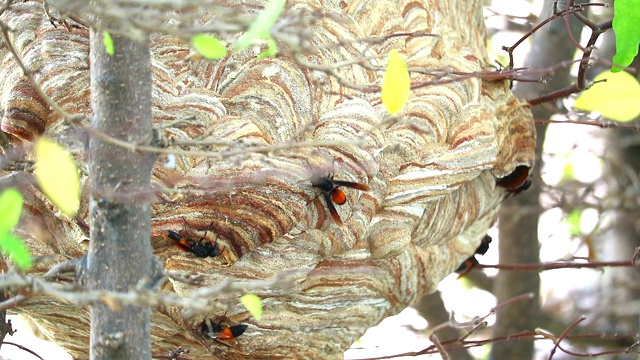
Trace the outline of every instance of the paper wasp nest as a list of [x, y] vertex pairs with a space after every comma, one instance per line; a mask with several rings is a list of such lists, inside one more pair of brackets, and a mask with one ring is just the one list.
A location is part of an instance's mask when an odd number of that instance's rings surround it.
[[[166, 36], [152, 36], [154, 124], [159, 127], [182, 117], [191, 121], [161, 129], [164, 137], [177, 140], [194, 139], [218, 142], [206, 149], [219, 153], [218, 157], [177, 156], [173, 167], [170, 157], [160, 156], [154, 170], [154, 184], [160, 191], [154, 202], [152, 242], [156, 253], [168, 270], [190, 271], [205, 275], [205, 286], [232, 279], [235, 283], [285, 276], [287, 285], [250, 290], [263, 299], [265, 317], [256, 322], [234, 298], [221, 303], [228, 307], [227, 318], [249, 326], [232, 348], [209, 343], [213, 353], [225, 358], [336, 358], [370, 327], [436, 289], [437, 283], [471, 254], [496, 218], [505, 190], [495, 186], [496, 179], [508, 175], [519, 165], [533, 166], [535, 135], [530, 113], [510, 93], [507, 82], [484, 81], [474, 77], [416, 88], [396, 120], [388, 117], [377, 93], [361, 92], [342, 85], [338, 79], [300, 66], [289, 56], [257, 58], [253, 49], [233, 53], [216, 63], [190, 58], [187, 44]], [[426, 1], [300, 1], [288, 1], [287, 11], [320, 10], [324, 13], [307, 30], [313, 30], [312, 45], [342, 43], [300, 56], [308, 63], [325, 66], [357, 58], [365, 45], [355, 39], [413, 32], [434, 34], [428, 37], [396, 37], [371, 45], [366, 55], [383, 55], [398, 48], [410, 68], [470, 72], [488, 70], [481, 1], [430, 0]], [[21, 5], [29, 11], [7, 10], [1, 18], [11, 26], [14, 44], [46, 93], [71, 113], [90, 114], [88, 30], [84, 26], [54, 27], [39, 6]], [[33, 91], [3, 43], [1, 78], [2, 129], [14, 143], [29, 141], [43, 132], [69, 144], [82, 168], [84, 160], [79, 132], [73, 131]], [[28, 222], [40, 230], [23, 234], [36, 255], [53, 255], [38, 263], [35, 273], [42, 272], [61, 261], [82, 256], [88, 247], [87, 192], [77, 221], [70, 223], [57, 218], [57, 210], [31, 185], [23, 185]], [[48, 335], [78, 358], [88, 357], [88, 313], [83, 309], [50, 298], [36, 297], [19, 309], [34, 318]], [[157, 308], [152, 317], [153, 354], [164, 354], [180, 346], [190, 350], [189, 359], [212, 358], [196, 329], [205, 317], [222, 316], [222, 310], [184, 320], [178, 310]], [[345, 226], [336, 226], [319, 189], [311, 186], [312, 174], [368, 185], [368, 192], [343, 187], [348, 201], [336, 209]], [[164, 236], [168, 230], [216, 243], [223, 252], [217, 257], [198, 258], [173, 246]], [[381, 84], [382, 72], [353, 66], [337, 70], [342, 82], [357, 85]], [[266, 152], [251, 152], [254, 147], [321, 141], [325, 146], [287, 147]], [[175, 281], [164, 285], [165, 290], [187, 295], [198, 287]], [[432, 75], [412, 73], [412, 84], [438, 81], [443, 72]], [[383, 69], [387, 58], [379, 57], [372, 62]]]

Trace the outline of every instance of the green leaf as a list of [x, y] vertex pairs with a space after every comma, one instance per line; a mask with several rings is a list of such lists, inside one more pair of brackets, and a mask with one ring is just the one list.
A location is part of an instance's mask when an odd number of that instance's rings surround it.
[[[614, 15], [612, 25], [615, 33], [616, 41], [616, 53], [613, 58], [613, 62], [624, 67], [629, 66], [637, 54], [640, 43], [640, 0], [616, 0], [614, 3]], [[621, 68], [613, 66], [611, 72], [621, 72]]]
[[41, 137], [35, 142], [36, 165], [35, 176], [38, 181], [43, 192], [62, 212], [71, 217], [75, 216], [79, 206], [80, 200], [80, 188], [78, 171], [74, 161], [70, 153], [63, 147], [51, 140], [45, 137]]
[[103, 43], [105, 47], [105, 50], [108, 55], [112, 56], [115, 54], [114, 43], [113, 45], [113, 40], [109, 32], [105, 31], [103, 33]]
[[410, 79], [407, 67], [404, 61], [395, 48], [389, 52], [389, 60], [384, 74], [381, 91], [381, 100], [388, 112], [393, 115], [399, 111], [404, 105], [408, 99], [410, 94]]
[[562, 175], [562, 180], [571, 180], [575, 179], [574, 170], [573, 165], [568, 161], [564, 164]]
[[271, 38], [270, 33], [270, 29], [276, 22], [283, 10], [286, 0], [270, 0], [262, 11], [258, 15], [254, 21], [249, 27], [247, 31], [237, 42], [235, 46], [238, 49], [243, 49], [253, 44], [259, 40], [266, 40]]
[[241, 302], [249, 312], [256, 320], [260, 320], [262, 315], [262, 302], [261, 298], [254, 294], [249, 293], [242, 296], [240, 300]]
[[33, 264], [31, 256], [24, 242], [20, 239], [9, 233], [4, 234], [0, 235], [0, 247], [2, 247], [3, 252], [9, 255], [17, 266], [27, 271]]
[[589, 89], [579, 94], [575, 102], [574, 108], [584, 111], [597, 111], [609, 119], [621, 122], [628, 122], [640, 115], [640, 85], [634, 77], [626, 72], [613, 73], [612, 71], [605, 71], [595, 76], [594, 81], [607, 81], [596, 83]]
[[208, 59], [219, 59], [225, 57], [227, 54], [227, 49], [225, 44], [215, 37], [210, 35], [204, 34], [194, 35], [191, 40], [192, 44], [195, 49], [199, 53], [204, 57]]
[[277, 46], [274, 40], [272, 39], [267, 39], [268, 50], [264, 51], [258, 55], [257, 60], [259, 60], [265, 57], [274, 56], [276, 55], [277, 51]]
[[23, 205], [23, 198], [20, 192], [12, 188], [7, 188], [0, 196], [0, 234], [4, 234], [10, 232], [18, 223]]
[[569, 227], [569, 234], [573, 236], [579, 236], [580, 234], [580, 221], [582, 213], [582, 210], [572, 210], [567, 216], [566, 220], [565, 220]]
[[[469, 279], [467, 276], [465, 276], [461, 278], [456, 278], [461, 287], [462, 288], [468, 291], [476, 287]], [[458, 275], [456, 274], [454, 273], [454, 275]]]
[[11, 234], [11, 231], [18, 223], [23, 206], [23, 198], [20, 192], [11, 188], [7, 188], [0, 196], [0, 246], [4, 252], [10, 256], [18, 267], [27, 270], [32, 266], [32, 261], [31, 256], [26, 246], [22, 240]]

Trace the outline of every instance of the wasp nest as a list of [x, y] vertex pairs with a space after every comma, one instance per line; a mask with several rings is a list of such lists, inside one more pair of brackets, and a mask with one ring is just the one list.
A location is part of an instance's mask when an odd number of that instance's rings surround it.
[[[207, 142], [215, 157], [161, 156], [155, 167], [153, 182], [159, 194], [155, 199], [152, 232], [155, 253], [168, 270], [188, 271], [203, 275], [205, 285], [287, 277], [285, 285], [250, 290], [263, 299], [264, 317], [257, 322], [235, 301], [227, 301], [229, 321], [247, 325], [244, 333], [231, 348], [205, 341], [197, 330], [204, 319], [222, 315], [222, 311], [185, 319], [177, 309], [157, 308], [152, 317], [153, 354], [167, 353], [179, 346], [189, 349], [191, 359], [207, 358], [221, 350], [224, 358], [337, 357], [370, 327], [436, 289], [438, 282], [472, 254], [495, 219], [506, 190], [494, 185], [518, 166], [533, 166], [535, 135], [530, 112], [512, 96], [506, 81], [491, 82], [472, 76], [446, 81], [455, 72], [471, 73], [488, 69], [481, 1], [433, 0], [418, 1], [312, 1], [288, 1], [287, 13], [301, 12], [315, 18], [304, 31], [313, 35], [304, 40], [317, 50], [294, 56], [283, 46], [283, 56], [258, 58], [256, 49], [233, 52], [216, 62], [193, 59], [186, 43], [167, 36], [152, 36], [153, 118], [163, 137], [177, 141], [191, 139]], [[9, 9], [1, 18], [12, 27], [12, 42], [45, 92], [70, 113], [90, 115], [88, 29], [69, 20], [70, 27], [54, 27], [39, 6], [24, 4], [21, 11]], [[74, 132], [35, 94], [3, 42], [1, 76], [2, 129], [13, 143], [27, 142], [44, 133], [68, 144], [84, 168], [82, 134]], [[60, 218], [54, 207], [30, 185], [24, 185], [27, 217], [41, 230], [23, 234], [35, 255], [52, 255], [37, 264], [35, 273], [45, 271], [57, 262], [82, 256], [87, 250], [87, 191], [78, 218], [71, 222]], [[20, 307], [51, 337], [78, 358], [88, 357], [88, 312], [51, 298], [35, 297]], [[414, 89], [406, 106], [393, 119], [386, 114], [378, 93], [363, 85], [381, 84], [384, 56], [392, 49], [399, 49], [411, 69], [440, 70], [412, 72], [412, 84], [434, 83]], [[318, 68], [367, 56], [370, 67], [338, 68], [331, 77]], [[429, 33], [434, 36], [399, 36], [369, 45], [356, 40], [409, 32]], [[186, 296], [198, 287], [173, 280], [162, 288]], [[302, 61], [318, 67], [314, 70], [301, 65]], [[256, 8], [236, 2], [229, 6]], [[293, 146], [311, 141], [317, 146]]]

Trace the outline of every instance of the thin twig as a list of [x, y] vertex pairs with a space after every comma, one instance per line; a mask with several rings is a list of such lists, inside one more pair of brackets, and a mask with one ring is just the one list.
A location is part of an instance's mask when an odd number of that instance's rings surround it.
[[15, 346], [21, 349], [22, 350], [27, 352], [35, 356], [41, 360], [44, 360], [44, 358], [39, 355], [35, 352], [26, 347], [16, 343], [3, 341], [2, 344], [5, 344]]
[[60, 274], [72, 272], [76, 271], [81, 259], [71, 259], [57, 264], [54, 266], [42, 276], [45, 279], [52, 279], [57, 278]]
[[196, 314], [210, 311], [213, 299], [221, 296], [234, 294], [238, 292], [246, 293], [248, 289], [277, 288], [286, 288], [299, 279], [304, 272], [292, 271], [281, 273], [271, 279], [250, 281], [243, 281], [228, 279], [217, 285], [199, 289], [188, 296], [181, 297], [171, 292], [160, 292], [152, 291], [142, 288], [127, 292], [96, 290], [89, 290], [74, 284], [60, 284], [51, 282], [35, 277], [12, 273], [0, 274], [0, 288], [19, 287], [29, 292], [29, 296], [21, 294], [0, 303], [0, 310], [13, 307], [30, 297], [42, 294], [83, 306], [98, 303], [104, 303], [117, 309], [123, 305], [154, 306], [162, 305], [178, 307], [184, 309], [184, 316], [188, 318]]
[[625, 261], [593, 262], [587, 262], [583, 263], [570, 261], [559, 261], [543, 263], [521, 264], [500, 264], [490, 265], [478, 264], [476, 268], [492, 268], [505, 270], [528, 271], [544, 271], [557, 269], [574, 268], [592, 268], [615, 267], [632, 267], [636, 266], [632, 260], [627, 260]]
[[560, 347], [560, 342], [567, 336], [569, 332], [575, 328], [578, 324], [586, 319], [586, 317], [585, 316], [581, 316], [570, 324], [556, 339], [554, 345], [554, 346], [550, 352], [548, 359], [548, 360], [552, 360], [554, 353], [555, 355], [556, 349]]

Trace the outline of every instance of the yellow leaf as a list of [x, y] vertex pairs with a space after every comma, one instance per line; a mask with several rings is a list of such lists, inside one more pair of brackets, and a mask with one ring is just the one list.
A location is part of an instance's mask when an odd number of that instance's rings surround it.
[[249, 312], [256, 320], [260, 320], [262, 313], [262, 302], [261, 298], [254, 294], [249, 293], [241, 296], [241, 302]]
[[74, 161], [71, 155], [64, 147], [45, 137], [40, 137], [35, 144], [36, 166], [35, 175], [43, 192], [62, 212], [71, 217], [75, 215], [78, 209], [80, 200], [80, 188], [78, 171]]
[[393, 115], [399, 111], [404, 105], [408, 99], [410, 94], [410, 79], [406, 64], [396, 49], [390, 51], [389, 56], [389, 60], [384, 74], [381, 92], [381, 100], [388, 112]]
[[620, 122], [627, 122], [632, 120], [640, 115], [640, 85], [634, 77], [626, 72], [613, 73], [608, 70], [601, 73], [594, 78], [594, 81], [600, 81], [606, 79], [606, 82], [600, 82], [596, 83], [589, 89], [581, 93], [575, 101], [574, 108], [584, 111], [597, 111], [605, 117]]

